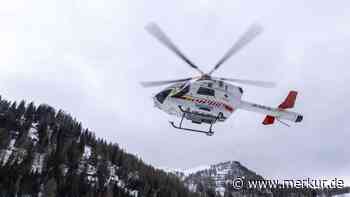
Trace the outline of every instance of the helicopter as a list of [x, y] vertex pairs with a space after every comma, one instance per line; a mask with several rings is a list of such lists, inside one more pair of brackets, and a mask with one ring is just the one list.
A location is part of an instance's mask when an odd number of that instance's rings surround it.
[[[291, 111], [286, 110], [294, 107], [295, 102], [298, 92], [291, 90], [283, 102], [276, 108], [249, 102], [242, 100], [243, 91], [242, 87], [233, 84], [237, 84], [250, 85], [268, 88], [274, 87], [275, 83], [271, 82], [217, 77], [211, 75], [222, 66], [222, 64], [244, 47], [262, 32], [262, 28], [259, 24], [254, 24], [249, 27], [247, 31], [243, 34], [214, 66], [213, 69], [206, 73], [185, 56], [164, 32], [156, 23], [150, 23], [145, 28], [148, 32], [185, 62], [192, 68], [199, 72], [199, 76], [185, 78], [172, 80], [140, 82], [143, 87], [153, 87], [166, 85], [170, 85], [153, 96], [154, 106], [167, 113], [181, 118], [180, 122], [176, 124], [172, 121], [169, 122], [174, 128], [187, 131], [203, 133], [211, 137], [214, 133], [212, 128], [215, 123], [225, 121], [238, 109], [264, 114], [266, 116], [261, 124], [270, 125], [277, 121], [287, 126], [291, 126], [283, 120], [287, 120], [293, 122], [301, 122], [304, 115]], [[184, 119], [191, 121], [194, 124], [209, 124], [209, 129], [205, 130], [183, 127], [183, 123]]]

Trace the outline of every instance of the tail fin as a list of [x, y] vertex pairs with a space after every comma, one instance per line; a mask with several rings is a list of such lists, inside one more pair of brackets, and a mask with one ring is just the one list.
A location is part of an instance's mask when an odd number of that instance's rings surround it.
[[[278, 107], [278, 109], [282, 110], [285, 109], [293, 108], [294, 107], [297, 96], [298, 93], [295, 91], [290, 91], [288, 95], [285, 99]], [[275, 117], [270, 115], [267, 115], [264, 120], [263, 123], [265, 125], [269, 125], [274, 123], [275, 119]], [[302, 116], [298, 116], [295, 122], [301, 122], [302, 120]]]
[[280, 104], [278, 108], [280, 109], [284, 109], [293, 108], [295, 103], [296, 97], [297, 99], [297, 94], [299, 94], [295, 91], [290, 91], [288, 95], [284, 101], [282, 101], [284, 102]]

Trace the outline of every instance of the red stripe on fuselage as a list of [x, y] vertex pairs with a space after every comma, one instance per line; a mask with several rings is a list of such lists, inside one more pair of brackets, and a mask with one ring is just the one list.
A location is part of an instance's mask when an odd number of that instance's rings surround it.
[[208, 104], [206, 105], [218, 107], [224, 106], [224, 109], [230, 112], [233, 112], [234, 110], [234, 108], [229, 105], [227, 105], [227, 104], [215, 101], [201, 98], [194, 98], [190, 97], [192, 98], [186, 97], [176, 97], [178, 98], [192, 101], [193, 102], [200, 104]]

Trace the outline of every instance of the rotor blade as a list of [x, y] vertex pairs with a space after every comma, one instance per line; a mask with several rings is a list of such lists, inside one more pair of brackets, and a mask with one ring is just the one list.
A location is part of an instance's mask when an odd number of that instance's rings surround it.
[[263, 31], [262, 27], [257, 24], [254, 24], [249, 27], [249, 28], [234, 44], [227, 52], [218, 62], [214, 67], [208, 74], [210, 75], [211, 74], [216, 70], [226, 61], [232, 56], [236, 53], [251, 41], [258, 35]]
[[172, 41], [167, 36], [156, 23], [150, 23], [145, 27], [147, 31], [157, 39], [169, 49], [172, 51], [183, 60], [191, 67], [195, 69], [202, 74], [204, 74], [204, 72], [200, 70], [197, 66], [186, 57]]
[[218, 78], [214, 77], [214, 79], [219, 80], [223, 80], [232, 82], [237, 83], [248, 85], [256, 86], [260, 87], [271, 88], [276, 86], [276, 83], [267, 81], [263, 81], [249, 80], [236, 79], [230, 78]]
[[159, 86], [163, 85], [170, 84], [178, 82], [183, 82], [191, 80], [193, 78], [186, 78], [182, 79], [172, 80], [158, 81], [154, 81], [140, 82], [143, 87], [152, 87]]

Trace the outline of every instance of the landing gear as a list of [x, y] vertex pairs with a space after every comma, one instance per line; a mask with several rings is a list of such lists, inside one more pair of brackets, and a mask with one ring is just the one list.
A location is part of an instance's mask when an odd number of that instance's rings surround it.
[[[212, 127], [215, 122], [216, 124], [216, 121], [223, 117], [222, 113], [219, 113], [218, 116], [213, 116], [202, 114], [194, 113], [189, 111], [189, 109], [184, 111], [180, 105], [179, 108], [180, 109], [182, 113], [182, 117], [180, 122], [179, 125], [175, 125], [175, 123], [171, 121], [170, 122], [170, 123], [174, 128], [183, 130], [188, 131], [194, 132], [203, 133], [209, 136], [211, 136], [215, 133], [212, 131]], [[192, 120], [193, 123], [197, 123], [200, 124], [203, 122], [209, 124], [210, 124], [209, 130], [207, 131], [200, 130], [182, 127], [182, 125], [184, 118], [191, 120]]]

